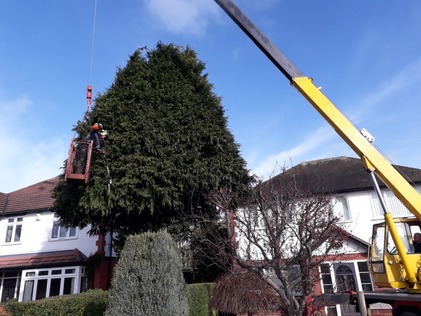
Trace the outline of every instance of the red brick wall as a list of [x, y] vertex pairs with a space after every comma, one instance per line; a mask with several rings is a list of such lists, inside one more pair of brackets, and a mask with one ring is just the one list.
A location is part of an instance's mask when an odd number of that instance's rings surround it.
[[371, 315], [376, 316], [393, 316], [392, 311], [393, 310], [380, 310], [372, 309], [371, 311]]
[[[108, 290], [109, 284], [111, 279], [112, 279], [114, 267], [116, 263], [116, 258], [111, 258], [102, 256], [100, 263], [97, 266], [95, 270], [94, 276], [92, 282], [92, 286], [95, 290], [96, 289]], [[111, 268], [110, 266], [111, 263]]]

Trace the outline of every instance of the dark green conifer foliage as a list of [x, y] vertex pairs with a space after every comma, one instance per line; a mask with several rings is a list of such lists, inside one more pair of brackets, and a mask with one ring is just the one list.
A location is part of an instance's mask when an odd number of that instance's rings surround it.
[[[216, 211], [206, 203], [206, 195], [223, 187], [230, 187], [234, 191], [250, 181], [245, 162], [240, 155], [239, 148], [227, 126], [227, 120], [219, 97], [214, 94], [212, 85], [208, 81], [204, 63], [198, 60], [194, 50], [173, 45], [158, 43], [155, 49], [149, 50], [144, 49], [136, 51], [129, 59], [125, 67], [117, 71], [115, 81], [107, 91], [97, 97], [90, 117], [91, 121], [101, 121], [109, 133], [105, 156], [96, 154], [93, 159], [91, 181], [85, 191], [76, 186], [61, 182], [53, 193], [56, 199], [55, 210], [65, 224], [84, 226], [90, 223], [95, 231], [98, 227], [125, 235], [167, 227], [171, 233], [179, 233], [187, 230], [198, 211], [212, 218]], [[106, 165], [108, 165], [112, 179], [111, 191], [107, 192], [108, 175]], [[76, 131], [86, 129], [87, 122], [79, 122]]]
[[188, 307], [186, 287], [182, 273], [181, 259], [177, 251], [176, 245], [170, 234], [164, 231], [160, 231], [156, 233], [144, 233], [140, 235], [133, 235], [128, 237], [115, 270], [111, 288], [109, 292], [109, 305], [105, 316], [137, 316], [141, 315], [148, 316], [183, 316], [188, 315]]

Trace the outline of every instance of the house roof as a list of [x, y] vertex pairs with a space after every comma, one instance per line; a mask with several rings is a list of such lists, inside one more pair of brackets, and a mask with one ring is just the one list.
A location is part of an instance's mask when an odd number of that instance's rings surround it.
[[[294, 183], [294, 186], [304, 190], [316, 193], [335, 193], [359, 191], [369, 190], [373, 190], [373, 185], [369, 176], [364, 168], [363, 164], [360, 159], [348, 157], [337, 157], [310, 161], [301, 163], [289, 169], [274, 177], [270, 180], [272, 184], [281, 186], [284, 185]], [[398, 165], [393, 165], [410, 183], [417, 184], [421, 184], [421, 169], [412, 168]], [[385, 186], [379, 179], [379, 186]]]
[[59, 180], [59, 177], [55, 177], [32, 185], [7, 194], [3, 193], [0, 193], [0, 215], [7, 215], [25, 212], [37, 211], [49, 209], [54, 204], [54, 200], [51, 195], [53, 189]]
[[87, 257], [77, 249], [72, 250], [58, 251], [53, 252], [49, 252], [30, 254], [26, 254], [3, 256], [0, 257], [0, 270], [14, 269], [21, 268], [38, 268], [55, 267], [86, 264]]

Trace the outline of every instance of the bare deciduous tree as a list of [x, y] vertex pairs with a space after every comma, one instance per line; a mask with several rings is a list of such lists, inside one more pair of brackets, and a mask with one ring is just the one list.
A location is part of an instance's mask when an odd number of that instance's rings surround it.
[[[338, 252], [347, 236], [346, 232], [340, 227], [340, 218], [334, 214], [330, 196], [317, 194], [299, 189], [291, 183], [284, 185], [277, 183], [272, 179], [254, 186], [249, 195], [242, 203], [243, 207], [232, 210], [230, 203], [230, 190], [226, 189], [210, 196], [210, 201], [226, 212], [229, 239], [225, 242], [212, 240], [214, 259], [230, 257], [234, 267], [251, 272], [265, 282], [275, 291], [278, 298], [278, 310], [288, 315], [300, 316], [304, 314], [310, 297], [314, 291], [315, 285], [320, 281], [319, 265], [326, 260], [331, 261]], [[230, 300], [229, 296], [220, 296], [216, 293], [213, 304], [220, 307], [225, 303], [217, 300]], [[252, 286], [248, 281], [241, 285], [236, 282], [231, 290], [235, 291], [242, 287]], [[233, 295], [230, 299], [237, 299]], [[226, 312], [233, 312], [232, 308]], [[217, 292], [219, 283], [215, 288]], [[225, 293], [231, 293], [225, 289]]]

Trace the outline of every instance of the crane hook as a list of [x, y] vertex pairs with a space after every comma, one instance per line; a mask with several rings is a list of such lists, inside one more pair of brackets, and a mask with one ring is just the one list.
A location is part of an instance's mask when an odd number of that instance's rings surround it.
[[90, 105], [92, 104], [92, 87], [93, 86], [89, 85], [87, 87], [87, 94], [86, 96], [87, 100], [87, 104]]

